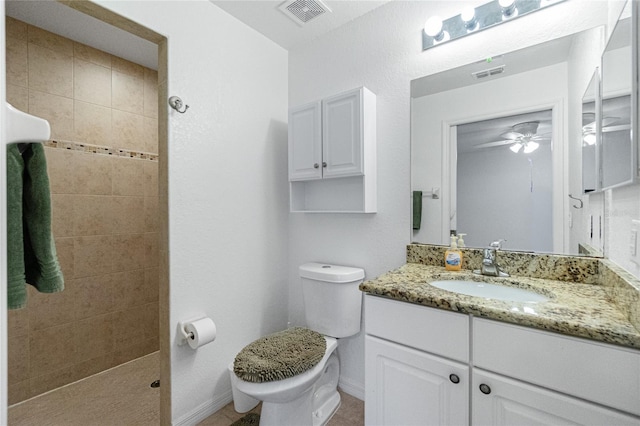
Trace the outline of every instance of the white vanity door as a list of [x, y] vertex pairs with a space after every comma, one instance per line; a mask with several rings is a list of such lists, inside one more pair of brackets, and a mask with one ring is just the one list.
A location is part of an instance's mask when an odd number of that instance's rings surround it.
[[363, 89], [360, 88], [328, 98], [323, 100], [323, 159], [324, 163], [323, 178], [353, 176], [359, 176], [364, 174], [363, 154]]
[[288, 157], [289, 165], [289, 181], [322, 179], [322, 139], [321, 106], [320, 101], [289, 109], [289, 122], [288, 126], [289, 144], [289, 153]]
[[609, 425], [640, 425], [640, 418], [628, 415], [558, 393], [501, 376], [474, 369], [472, 388], [472, 425], [512, 426], [545, 425], [592, 425], [596, 426]]
[[469, 366], [367, 335], [365, 339], [365, 424], [369, 426], [376, 425], [401, 425], [405, 426], [420, 425], [469, 425]]

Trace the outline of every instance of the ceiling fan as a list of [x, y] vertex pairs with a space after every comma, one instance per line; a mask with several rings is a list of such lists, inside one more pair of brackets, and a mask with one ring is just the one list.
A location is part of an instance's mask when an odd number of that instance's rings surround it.
[[537, 132], [539, 121], [531, 121], [516, 124], [512, 126], [512, 131], [507, 132], [500, 135], [504, 140], [479, 144], [474, 147], [478, 149], [507, 145], [512, 145], [509, 147], [514, 153], [518, 153], [522, 148], [524, 153], [528, 154], [539, 148], [539, 142], [550, 140], [549, 136], [543, 135], [538, 135]]
[[[596, 128], [595, 113], [585, 112], [587, 113], [583, 113], [583, 125], [582, 129], [583, 137], [583, 146], [590, 146], [595, 145], [596, 141]], [[602, 127], [607, 127], [616, 123], [621, 119], [618, 117], [603, 117], [602, 121], [601, 123]]]

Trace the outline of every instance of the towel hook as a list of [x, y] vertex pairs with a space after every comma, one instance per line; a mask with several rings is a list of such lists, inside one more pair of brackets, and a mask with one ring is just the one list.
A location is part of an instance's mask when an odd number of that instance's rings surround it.
[[[178, 112], [184, 114], [187, 110], [189, 107], [189, 105], [184, 104], [180, 97], [176, 96], [171, 96], [168, 101], [170, 106]], [[183, 106], [184, 105], [184, 110], [180, 110]]]
[[568, 197], [579, 202], [580, 203], [579, 206], [574, 204], [573, 207], [577, 209], [582, 209], [583, 207], [583, 202], [580, 198], [572, 196], [573, 195], [569, 194]]

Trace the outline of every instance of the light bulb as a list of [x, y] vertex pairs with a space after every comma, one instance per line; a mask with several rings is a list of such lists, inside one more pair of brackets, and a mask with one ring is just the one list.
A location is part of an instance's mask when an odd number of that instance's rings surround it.
[[425, 32], [428, 36], [435, 37], [442, 33], [443, 23], [442, 19], [438, 16], [433, 16], [426, 20], [424, 27]]
[[499, 0], [498, 2], [502, 10], [503, 20], [517, 16], [518, 12], [515, 4], [515, 0]]
[[583, 141], [585, 144], [590, 146], [595, 144], [596, 142], [596, 135], [593, 133], [585, 133], [583, 137]]
[[466, 7], [468, 8], [463, 9], [460, 16], [464, 24], [465, 28], [469, 31], [472, 31], [477, 28], [478, 22], [475, 16], [475, 9], [471, 7]]
[[515, 153], [518, 153], [522, 147], [522, 144], [520, 143], [515, 143], [510, 146], [510, 150]]
[[532, 142], [528, 142], [524, 148], [524, 153], [527, 154], [534, 152], [539, 146], [540, 145], [536, 142], [530, 141]]

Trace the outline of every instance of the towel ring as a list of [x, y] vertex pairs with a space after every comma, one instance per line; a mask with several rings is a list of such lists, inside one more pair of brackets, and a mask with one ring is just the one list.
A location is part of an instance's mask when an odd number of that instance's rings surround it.
[[[169, 105], [178, 112], [182, 114], [183, 114], [188, 110], [189, 106], [189, 105], [183, 104], [183, 102], [180, 97], [176, 96], [171, 96], [168, 101]], [[184, 105], [184, 109], [182, 111], [181, 109]]]
[[574, 204], [573, 207], [577, 209], [582, 209], [583, 207], [583, 202], [580, 198], [572, 196], [571, 194], [568, 194], [569, 198], [570, 198], [579, 202], [579, 206]]

